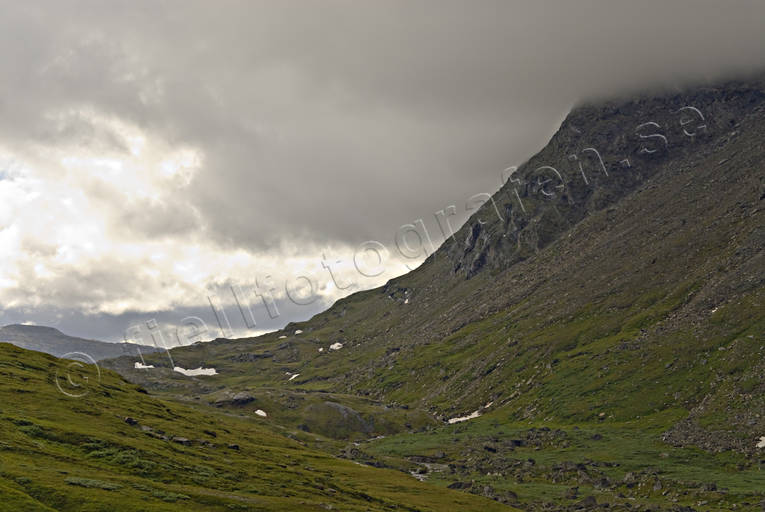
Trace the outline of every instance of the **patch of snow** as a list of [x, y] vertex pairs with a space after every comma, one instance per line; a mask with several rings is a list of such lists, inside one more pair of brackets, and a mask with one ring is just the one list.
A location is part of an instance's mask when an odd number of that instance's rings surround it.
[[427, 475], [423, 474], [420, 474], [415, 471], [410, 471], [410, 475], [419, 481], [422, 482], [426, 481]]
[[338, 342], [337, 342], [329, 346], [330, 350], [339, 350], [343, 348], [343, 344]]
[[289, 381], [291, 381], [298, 377], [300, 375], [299, 373], [297, 374], [292, 375], [289, 379]]
[[293, 333], [296, 335], [302, 334], [304, 332], [301, 330], [297, 330]]
[[405, 298], [404, 304], [409, 304], [409, 298], [407, 298], [406, 300]]
[[484, 408], [488, 408], [492, 406], [493, 405], [493, 401], [488, 403], [484, 406]]
[[262, 417], [267, 417], [267, 413], [264, 411], [259, 409], [255, 411], [255, 414]]
[[178, 366], [174, 367], [174, 371], [182, 374], [187, 376], [214, 375], [218, 374], [216, 368], [201, 368], [201, 367], [194, 369], [185, 369]]
[[281, 337], [280, 335], [278, 339], [286, 339], [287, 337], [286, 335], [282, 335]]
[[323, 346], [322, 348], [321, 346], [318, 350], [319, 352], [323, 352], [324, 350]]
[[758, 448], [765, 448], [765, 436], [761, 436], [760, 439], [759, 443], [755, 446]]
[[154, 367], [154, 365], [145, 365], [139, 362], [135, 362], [134, 368], [137, 369], [153, 369]]
[[480, 411], [474, 411], [474, 412], [466, 416], [449, 419], [448, 422], [450, 424], [458, 423], [461, 422], [476, 418], [481, 416], [481, 415]]

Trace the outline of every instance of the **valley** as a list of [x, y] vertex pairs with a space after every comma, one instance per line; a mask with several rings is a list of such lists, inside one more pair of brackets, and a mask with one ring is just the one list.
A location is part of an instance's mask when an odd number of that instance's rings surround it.
[[[71, 378], [52, 371], [64, 361], [2, 344], [3, 401], [0, 407], [0, 484], [6, 497], [1, 510], [107, 510], [115, 500], [126, 503], [120, 510], [391, 510], [451, 511], [476, 510], [762, 511], [765, 501], [765, 452], [760, 445], [765, 431], [765, 172], [765, 82], [758, 78], [582, 105], [572, 111], [544, 149], [512, 173], [511, 179], [418, 268], [378, 288], [351, 294], [313, 318], [255, 338], [220, 339], [173, 349], [98, 361], [104, 376], [77, 381], [86, 393], [75, 398], [58, 395], [54, 384], [73, 385]], [[702, 118], [683, 117], [689, 110]]]
[[[270, 426], [332, 453], [371, 465], [396, 468], [426, 481], [485, 496], [531, 510], [597, 507], [588, 497], [617, 509], [648, 510], [760, 510], [765, 484], [760, 475], [763, 454], [755, 445], [765, 429], [763, 278], [763, 181], [761, 143], [765, 130], [765, 92], [760, 81], [752, 81], [580, 107], [570, 114], [546, 148], [520, 167], [509, 182], [419, 268], [379, 288], [353, 294], [312, 319], [257, 338], [215, 341], [172, 350], [173, 360], [187, 368], [216, 367], [219, 376], [190, 379], [170, 374], [161, 354], [145, 357], [158, 368], [148, 372], [132, 370], [129, 357], [105, 363], [161, 397], [226, 410], [248, 418], [256, 407], [267, 412]], [[564, 161], [584, 147], [598, 147], [608, 172], [590, 172], [585, 185], [579, 164], [557, 170], [566, 187], [558, 192], [538, 176], [545, 162]], [[704, 130], [687, 131], [690, 122], [677, 113], [688, 105], [703, 113]], [[641, 123], [652, 118], [667, 136], [624, 129]], [[239, 393], [252, 398], [246, 405], [227, 398]], [[665, 148], [646, 151], [649, 137]], [[450, 418], [471, 418], [451, 425]], [[628, 155], [630, 168], [620, 163]]]

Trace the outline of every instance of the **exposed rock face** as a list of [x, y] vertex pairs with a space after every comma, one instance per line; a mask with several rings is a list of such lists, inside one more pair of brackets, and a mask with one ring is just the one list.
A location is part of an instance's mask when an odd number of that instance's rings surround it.
[[468, 489], [472, 487], [472, 483], [470, 482], [453, 482], [447, 486], [447, 488], [452, 489], [457, 489], [461, 490]]
[[734, 134], [739, 121], [765, 102], [765, 89], [762, 82], [753, 81], [668, 94], [580, 107], [571, 112], [546, 147], [514, 172], [508, 171], [506, 184], [445, 245], [454, 272], [469, 278], [486, 268], [496, 270], [506, 268], [516, 262], [527, 258], [550, 243], [589, 214], [614, 204], [662, 169], [674, 164], [687, 165], [695, 153], [708, 153], [714, 150], [705, 143], [723, 134]]
[[232, 406], [244, 406], [251, 403], [255, 401], [255, 397], [249, 393], [245, 392], [238, 392], [236, 393], [227, 393], [222, 397], [216, 400], [213, 405], [217, 407]]
[[229, 358], [232, 360], [238, 362], [253, 362], [265, 359], [273, 358], [275, 354], [268, 352], [259, 354], [251, 353], [243, 353], [234, 355]]

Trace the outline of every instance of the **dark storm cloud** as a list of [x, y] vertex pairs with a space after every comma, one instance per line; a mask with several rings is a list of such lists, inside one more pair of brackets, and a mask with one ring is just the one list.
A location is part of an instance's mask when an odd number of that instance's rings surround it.
[[3, 111], [2, 132], [9, 137], [68, 137], [66, 130], [53, 130], [45, 121], [46, 109], [85, 105], [137, 122], [149, 132], [197, 146], [206, 156], [204, 171], [197, 176], [188, 200], [199, 207], [215, 238], [246, 247], [263, 247], [285, 238], [357, 240], [387, 237], [398, 225], [432, 213], [447, 202], [497, 188], [500, 168], [524, 160], [572, 104], [586, 96], [618, 93], [622, 90], [716, 76], [763, 65], [765, 4], [761, 2], [701, 2], [697, 0], [668, 2], [337, 2], [111, 3], [95, 2], [5, 3], [2, 16]]

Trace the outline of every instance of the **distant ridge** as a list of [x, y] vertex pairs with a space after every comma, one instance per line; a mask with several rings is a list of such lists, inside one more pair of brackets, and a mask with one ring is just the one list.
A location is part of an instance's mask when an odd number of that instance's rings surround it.
[[121, 343], [111, 343], [74, 337], [65, 334], [53, 327], [32, 325], [12, 324], [0, 328], [0, 342], [6, 342], [25, 349], [47, 353], [57, 357], [62, 357], [70, 353], [78, 352], [86, 354], [96, 361], [126, 355], [137, 355], [139, 350], [143, 353], [154, 352], [159, 349], [153, 347]]

